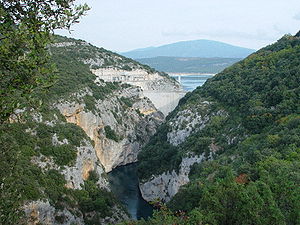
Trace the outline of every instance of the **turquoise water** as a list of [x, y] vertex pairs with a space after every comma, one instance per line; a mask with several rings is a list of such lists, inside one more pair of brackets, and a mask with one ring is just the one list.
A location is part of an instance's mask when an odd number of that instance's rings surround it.
[[117, 197], [123, 205], [127, 210], [133, 219], [139, 219], [143, 218], [146, 219], [153, 214], [153, 207], [142, 198], [138, 184], [137, 168], [137, 164], [135, 163], [124, 166], [119, 167], [113, 170], [112, 172], [108, 173], [109, 181], [110, 182], [112, 191]]
[[[197, 88], [195, 87], [201, 86], [205, 83], [207, 79], [213, 77], [213, 75], [181, 75], [180, 82], [183, 87], [184, 90], [187, 91], [192, 91]], [[172, 77], [179, 81], [179, 76], [177, 75], [173, 75]]]

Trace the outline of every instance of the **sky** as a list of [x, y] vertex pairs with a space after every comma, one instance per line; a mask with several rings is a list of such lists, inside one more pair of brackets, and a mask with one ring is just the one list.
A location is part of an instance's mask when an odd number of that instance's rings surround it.
[[135, 49], [172, 43], [180, 41], [191, 40], [206, 39], [220, 41], [231, 44], [244, 47], [258, 49], [274, 42], [287, 33], [294, 34], [300, 30], [300, 0], [76, 0], [77, 3], [87, 3], [92, 9], [81, 19], [79, 24], [74, 25], [70, 34], [69, 31], [57, 31], [56, 33], [85, 40], [99, 47], [103, 47], [110, 50], [118, 52], [127, 51]]

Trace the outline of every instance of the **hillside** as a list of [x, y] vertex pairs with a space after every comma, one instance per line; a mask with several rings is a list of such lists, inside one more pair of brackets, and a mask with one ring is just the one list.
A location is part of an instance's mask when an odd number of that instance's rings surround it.
[[210, 73], [214, 74], [220, 72], [224, 69], [241, 60], [240, 58], [208, 58], [186, 57], [171, 57], [159, 56], [161, 57], [148, 58], [144, 58], [136, 59], [139, 63], [145, 64], [160, 71], [170, 72], [177, 73]]
[[[160, 90], [165, 83], [167, 87], [177, 88], [175, 81], [167, 76], [139, 63], [106, 50], [98, 48], [89, 44], [85, 41], [56, 36], [49, 49], [51, 53], [51, 59], [56, 68], [56, 78], [53, 83], [33, 93], [31, 101], [25, 106], [19, 109], [4, 123], [0, 125], [1, 162], [0, 167], [0, 224], [62, 224], [66, 225], [75, 224], [107, 224], [128, 219], [128, 215], [118, 201], [111, 192], [106, 173], [118, 166], [134, 162], [142, 146], [146, 144], [164, 118], [151, 101], [143, 95], [141, 87], [131, 85], [125, 82], [105, 82], [92, 72], [97, 69], [120, 71], [139, 71], [149, 77], [150, 87], [155, 90]], [[154, 75], [158, 80], [152, 79]]]
[[260, 50], [238, 63], [228, 68], [207, 81], [203, 86], [188, 94], [181, 100], [179, 105], [167, 118], [139, 155], [139, 175], [142, 194], [148, 201], [159, 199], [167, 203], [170, 210], [160, 205], [161, 210], [147, 223], [140, 222], [135, 224], [232, 224], [299, 224], [300, 218], [299, 200], [300, 170], [300, 116], [300, 37], [287, 35], [277, 42]]
[[160, 56], [177, 57], [191, 57], [212, 58], [216, 57], [223, 58], [244, 58], [254, 52], [256, 50], [235, 46], [221, 42], [209, 40], [196, 40], [192, 41], [185, 41], [164, 45], [157, 47], [146, 48], [142, 49], [138, 49], [127, 52], [120, 53], [127, 57], [135, 59], [144, 58], [151, 58]]

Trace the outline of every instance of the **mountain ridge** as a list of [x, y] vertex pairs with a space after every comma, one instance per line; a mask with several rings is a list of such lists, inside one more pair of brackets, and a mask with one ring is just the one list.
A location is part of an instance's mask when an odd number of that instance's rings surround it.
[[168, 73], [216, 73], [220, 72], [224, 69], [241, 60], [241, 58], [222, 58], [216, 57], [212, 58], [190, 57], [176, 57], [159, 56], [152, 58], [144, 58], [136, 59], [139, 63], [145, 64], [160, 71], [164, 71]]
[[214, 57], [235, 58], [243, 58], [249, 55], [255, 51], [254, 49], [245, 48], [213, 40], [199, 39], [200, 40], [182, 41], [168, 44], [155, 47], [151, 47], [135, 49], [134, 50], [120, 53], [120, 54], [134, 59], [141, 58], [150, 58], [159, 56], [180, 57], [201, 57], [210, 58]]

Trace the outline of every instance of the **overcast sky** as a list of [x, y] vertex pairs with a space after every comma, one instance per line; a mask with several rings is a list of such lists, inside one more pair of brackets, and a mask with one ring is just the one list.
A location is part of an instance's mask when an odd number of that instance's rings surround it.
[[283, 35], [287, 33], [295, 34], [300, 28], [300, 0], [77, 0], [77, 2], [86, 2], [91, 8], [87, 15], [81, 19], [80, 23], [72, 27], [72, 33], [59, 31], [58, 33], [77, 38], [83, 39], [97, 46], [106, 48], [115, 51], [125, 51], [143, 47], [156, 46], [186, 40], [207, 39], [220, 41], [244, 47], [258, 49], [277, 40]]

